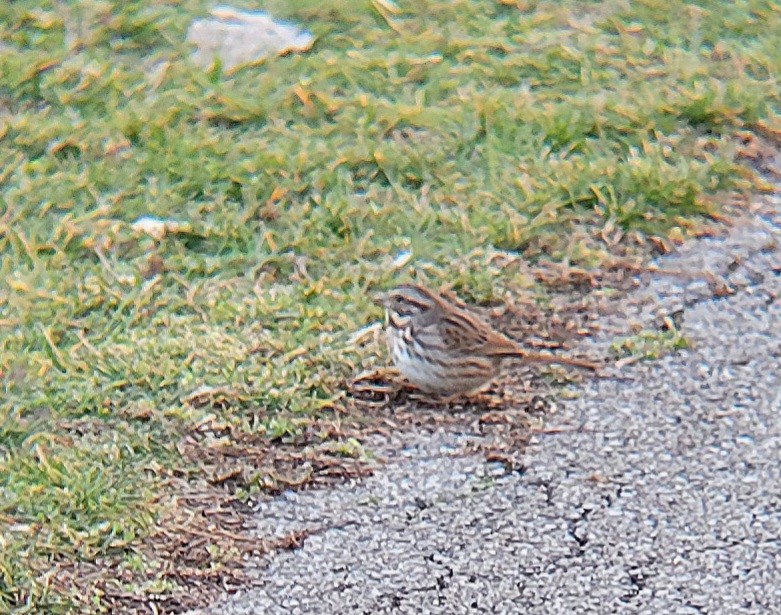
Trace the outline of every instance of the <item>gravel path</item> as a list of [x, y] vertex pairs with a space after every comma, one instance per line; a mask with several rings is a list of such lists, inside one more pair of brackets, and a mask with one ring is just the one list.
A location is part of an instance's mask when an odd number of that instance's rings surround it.
[[[258, 514], [258, 532], [271, 536], [306, 527], [337, 526], [307, 539], [302, 549], [273, 554], [258, 568], [262, 587], [229, 598], [202, 613], [225, 615], [290, 613], [551, 613], [781, 613], [781, 297], [781, 201], [771, 198], [725, 238], [694, 241], [677, 255], [660, 260], [662, 268], [683, 272], [683, 276], [658, 275], [629, 299], [620, 319], [606, 323], [601, 345], [632, 320], [649, 324], [661, 315], [683, 310], [682, 328], [693, 348], [655, 362], [634, 364], [621, 370], [628, 380], [598, 380], [581, 387], [577, 399], [564, 402], [527, 450], [525, 472], [509, 474], [479, 458], [455, 455], [467, 437], [442, 433], [399, 435], [394, 442], [377, 443], [389, 462], [373, 477], [327, 491], [294, 493], [264, 503]], [[702, 271], [722, 277], [737, 292], [716, 298]]]

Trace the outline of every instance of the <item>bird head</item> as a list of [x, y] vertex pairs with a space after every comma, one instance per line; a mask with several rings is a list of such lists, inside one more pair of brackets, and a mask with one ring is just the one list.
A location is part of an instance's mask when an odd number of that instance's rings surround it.
[[414, 318], [438, 309], [441, 301], [435, 294], [421, 286], [413, 284], [404, 284], [386, 293], [381, 293], [374, 298], [374, 303], [385, 308], [387, 317], [394, 326], [402, 326]]

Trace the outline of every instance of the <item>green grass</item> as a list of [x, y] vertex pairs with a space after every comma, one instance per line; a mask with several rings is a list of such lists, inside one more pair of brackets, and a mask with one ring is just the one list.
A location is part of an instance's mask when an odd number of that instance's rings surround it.
[[[183, 40], [188, 24], [211, 6], [202, 0], [65, 2], [20, 0], [0, 4], [0, 576], [0, 610], [66, 609], [67, 599], [49, 583], [52, 563], [129, 557], [157, 521], [156, 499], [171, 472], [198, 472], [176, 449], [182, 436], [212, 414], [241, 431], [269, 440], [294, 435], [325, 408], [339, 404], [345, 377], [378, 361], [376, 347], [350, 344], [350, 334], [379, 316], [366, 294], [409, 278], [411, 271], [433, 284], [450, 283], [466, 298], [485, 302], [529, 286], [517, 265], [503, 267], [493, 256], [504, 252], [598, 267], [613, 249], [600, 230], [622, 233], [624, 250], [646, 235], [680, 238], [699, 217], [718, 212], [718, 194], [751, 186], [746, 172], [734, 163], [733, 133], [763, 124], [778, 129], [781, 9], [766, 1], [640, 2], [404, 1], [395, 15], [370, 2], [298, 0], [263, 3], [273, 15], [300, 23], [318, 36], [313, 49], [226, 74], [194, 68]], [[132, 223], [143, 215], [181, 223], [160, 241], [133, 230]], [[187, 398], [203, 386], [218, 387], [212, 404], [187, 404]], [[406, 250], [413, 258], [399, 270], [393, 259]]]
[[689, 342], [677, 328], [671, 323], [668, 327], [658, 330], [643, 330], [631, 336], [617, 340], [611, 345], [611, 351], [619, 360], [632, 358], [647, 359], [657, 359], [676, 350], [689, 348]]

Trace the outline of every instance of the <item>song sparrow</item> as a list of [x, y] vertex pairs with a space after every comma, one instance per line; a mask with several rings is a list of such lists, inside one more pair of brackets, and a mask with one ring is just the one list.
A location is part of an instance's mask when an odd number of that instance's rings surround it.
[[375, 298], [375, 303], [385, 308], [387, 345], [394, 364], [411, 383], [427, 393], [449, 396], [474, 392], [497, 376], [504, 359], [515, 358], [526, 362], [563, 364], [593, 370], [598, 369], [598, 365], [589, 361], [530, 352], [523, 349], [517, 343], [465, 310], [458, 307], [439, 295], [415, 284], [406, 284]]

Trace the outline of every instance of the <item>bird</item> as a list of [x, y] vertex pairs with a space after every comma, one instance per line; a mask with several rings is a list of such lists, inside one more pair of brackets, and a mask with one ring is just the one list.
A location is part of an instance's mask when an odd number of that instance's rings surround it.
[[591, 361], [525, 351], [516, 341], [493, 328], [474, 314], [456, 305], [441, 295], [417, 284], [403, 284], [386, 293], [381, 293], [373, 298], [374, 303], [385, 309], [385, 330], [387, 346], [393, 363], [402, 375], [413, 385], [425, 393], [450, 398], [476, 393], [496, 378], [501, 372], [504, 359], [516, 359], [529, 363], [560, 364], [596, 371], [601, 366]]

